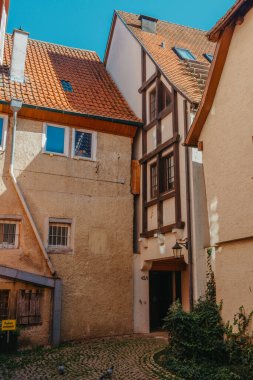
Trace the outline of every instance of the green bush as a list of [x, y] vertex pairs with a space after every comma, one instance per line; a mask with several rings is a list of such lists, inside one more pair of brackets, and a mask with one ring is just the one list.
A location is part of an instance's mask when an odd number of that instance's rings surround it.
[[169, 340], [168, 348], [161, 355], [157, 357], [158, 362], [168, 369], [184, 379], [201, 380], [253, 380], [253, 353], [252, 334], [248, 334], [248, 327], [253, 316], [253, 312], [247, 316], [243, 307], [235, 314], [233, 324], [227, 323], [225, 326], [221, 317], [222, 304], [216, 304], [216, 290], [214, 274], [211, 267], [210, 257], [209, 255], [208, 262], [207, 284], [205, 298], [201, 298], [195, 305], [191, 312], [185, 312], [182, 307], [179, 301], [175, 302], [170, 308], [165, 319], [164, 329], [168, 332]]

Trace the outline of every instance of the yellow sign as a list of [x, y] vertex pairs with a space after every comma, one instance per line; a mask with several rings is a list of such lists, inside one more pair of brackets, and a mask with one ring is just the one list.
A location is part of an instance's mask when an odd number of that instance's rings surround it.
[[2, 331], [15, 331], [16, 329], [16, 320], [2, 320]]

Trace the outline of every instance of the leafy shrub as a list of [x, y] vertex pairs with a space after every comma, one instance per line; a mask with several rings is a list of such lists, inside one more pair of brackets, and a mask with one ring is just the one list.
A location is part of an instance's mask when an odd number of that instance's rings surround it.
[[243, 307], [235, 314], [233, 324], [228, 323], [224, 325], [221, 316], [222, 303], [217, 305], [216, 300], [216, 288], [214, 274], [211, 267], [211, 257], [209, 254], [208, 261], [207, 284], [205, 298], [200, 298], [191, 312], [185, 312], [178, 300], [170, 308], [165, 319], [164, 329], [168, 332], [169, 340], [169, 346], [163, 353], [163, 358], [162, 362], [158, 359], [163, 366], [185, 379], [200, 380], [253, 380], [253, 335], [248, 333], [248, 328], [253, 316], [253, 311], [247, 316]]

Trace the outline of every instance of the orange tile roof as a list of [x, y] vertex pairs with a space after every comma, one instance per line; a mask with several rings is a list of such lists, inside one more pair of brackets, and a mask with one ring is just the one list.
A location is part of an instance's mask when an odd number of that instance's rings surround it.
[[[142, 31], [141, 26], [141, 22], [139, 19], [139, 15], [127, 13], [122, 11], [117, 11], [116, 13], [160, 68], [169, 81], [191, 101], [195, 103], [199, 103], [202, 97], [204, 87], [210, 65], [207, 60], [203, 56], [204, 53], [214, 54], [215, 44], [207, 40], [205, 31], [184, 26], [168, 22], [157, 20], [157, 34]], [[196, 57], [197, 65], [192, 65], [192, 61], [186, 61], [182, 60], [176, 55], [172, 49], [174, 46], [188, 49]], [[165, 41], [165, 47], [160, 46]]]
[[[6, 34], [6, 39], [3, 65], [0, 68], [0, 100], [9, 102], [13, 98], [17, 98], [22, 99], [24, 104], [45, 108], [70, 112], [92, 116], [93, 115], [110, 119], [127, 121], [131, 123], [141, 122], [132, 111], [107, 72], [103, 64], [95, 52], [72, 48], [40, 41], [29, 39], [27, 53], [25, 72], [25, 83], [22, 84], [10, 81], [9, 73], [12, 48], [12, 37]], [[70, 81], [74, 92], [65, 92], [62, 87], [61, 80]]]

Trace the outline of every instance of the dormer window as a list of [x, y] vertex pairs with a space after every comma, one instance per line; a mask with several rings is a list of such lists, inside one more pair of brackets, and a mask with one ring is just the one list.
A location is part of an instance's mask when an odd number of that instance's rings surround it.
[[183, 48], [175, 47], [174, 46], [173, 50], [178, 56], [180, 59], [187, 60], [196, 60], [196, 59], [192, 53], [188, 50]]
[[213, 59], [213, 55], [208, 53], [203, 54], [203, 56], [211, 63]]
[[61, 80], [62, 87], [65, 92], [73, 92], [73, 89], [71, 83], [69, 81]]

